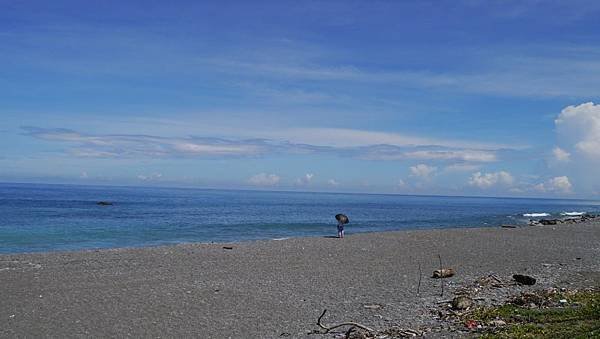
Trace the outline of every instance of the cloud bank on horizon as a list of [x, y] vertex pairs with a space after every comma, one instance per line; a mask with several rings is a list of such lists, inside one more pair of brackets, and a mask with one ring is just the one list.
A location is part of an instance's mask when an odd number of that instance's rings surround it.
[[600, 197], [600, 181], [595, 170], [600, 164], [600, 104], [600, 44], [600, 23], [596, 20], [600, 7], [595, 1], [551, 2], [523, 1], [457, 2], [453, 6], [429, 1], [365, 3], [330, 2], [312, 3], [263, 2], [201, 3], [182, 1], [167, 6], [133, 1], [88, 5], [62, 0], [51, 2], [7, 2], [0, 14], [0, 63], [2, 67], [0, 145], [0, 181], [50, 182], [129, 185], [169, 185], [197, 187], [509, 196]]

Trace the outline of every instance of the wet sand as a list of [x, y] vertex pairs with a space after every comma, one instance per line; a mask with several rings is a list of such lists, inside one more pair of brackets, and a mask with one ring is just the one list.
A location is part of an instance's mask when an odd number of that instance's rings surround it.
[[[431, 306], [440, 300], [440, 282], [429, 277], [439, 266], [438, 253], [446, 266], [454, 268], [457, 276], [445, 280], [447, 296], [456, 287], [492, 273], [508, 281], [514, 273], [530, 274], [538, 279], [536, 286], [598, 286], [600, 279], [600, 222], [582, 224], [515, 228], [476, 228], [406, 231], [350, 235], [343, 239], [329, 238], [304, 238], [224, 244], [190, 244], [148, 248], [8, 255], [0, 255], [0, 337], [176, 337], [231, 338], [322, 337], [306, 334], [317, 328], [315, 321], [326, 307], [329, 311], [323, 322], [357, 321], [376, 329], [397, 325], [414, 328], [434, 325]], [[422, 272], [421, 295], [416, 295], [420, 265]]]

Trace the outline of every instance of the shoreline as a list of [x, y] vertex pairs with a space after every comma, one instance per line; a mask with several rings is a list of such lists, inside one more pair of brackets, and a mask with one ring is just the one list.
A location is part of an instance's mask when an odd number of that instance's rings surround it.
[[[80, 248], [69, 250], [61, 249], [24, 252], [0, 252], [0, 260], [2, 256], [23, 255], [46, 254], [62, 254], [86, 252], [113, 251], [168, 247], [194, 245], [212, 245], [249, 244], [257, 242], [274, 241], [284, 241], [292, 239], [308, 239], [331, 238], [337, 238], [332, 225], [332, 231], [330, 235], [320, 235], [308, 236], [304, 235], [298, 236], [291, 236], [274, 238], [245, 239], [234, 241], [203, 241], [177, 242], [149, 245], [114, 247], [100, 247]], [[346, 233], [346, 237], [368, 234], [391, 234], [399, 232], [420, 232], [450, 230], [473, 229], [515, 228], [523, 228], [541, 226], [548, 226], [531, 220], [527, 223], [485, 225], [441, 226], [437, 227], [408, 227], [404, 229], [388, 230], [362, 231]], [[553, 226], [593, 223], [600, 223], [600, 218], [595, 216], [592, 219], [570, 223], [559, 222]]]
[[[395, 325], [412, 328], [439, 326], [432, 308], [442, 299], [439, 295], [439, 280], [430, 278], [431, 272], [439, 267], [438, 253], [446, 266], [456, 269], [456, 276], [445, 280], [447, 297], [462, 285], [471, 283], [479, 277], [494, 274], [507, 281], [515, 273], [531, 274], [539, 280], [534, 288], [567, 285], [575, 287], [600, 284], [600, 221], [550, 226], [527, 226], [511, 229], [495, 227], [420, 229], [351, 234], [342, 239], [323, 237], [304, 237], [281, 240], [257, 240], [232, 243], [192, 243], [135, 248], [124, 248], [60, 252], [38, 252], [0, 255], [0, 300], [4, 301], [0, 313], [0, 336], [80, 337], [85, 336], [150, 336], [159, 337], [192, 336], [217, 338], [240, 337], [275, 338], [285, 334], [291, 337], [328, 338], [332, 336], [307, 334], [316, 328], [315, 321], [324, 308], [329, 310], [323, 322], [355, 321], [380, 329]], [[416, 295], [419, 267], [423, 269], [420, 295]], [[500, 292], [507, 294], [530, 289], [523, 286]]]

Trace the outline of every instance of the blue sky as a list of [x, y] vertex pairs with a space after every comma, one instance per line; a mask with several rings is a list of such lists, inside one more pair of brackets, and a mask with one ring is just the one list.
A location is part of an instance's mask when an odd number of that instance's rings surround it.
[[218, 1], [0, 1], [0, 181], [122, 185], [150, 185], [194, 187], [425, 194], [573, 197], [599, 197], [600, 183], [595, 170], [600, 163], [600, 76], [600, 4], [595, 1]]

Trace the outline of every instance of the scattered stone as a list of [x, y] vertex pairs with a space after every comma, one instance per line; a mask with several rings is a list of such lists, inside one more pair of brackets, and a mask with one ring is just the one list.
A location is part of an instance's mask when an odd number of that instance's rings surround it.
[[515, 225], [501, 225], [501, 228], [516, 228], [519, 226]]
[[539, 224], [544, 225], [557, 225], [558, 222], [559, 224], [559, 220], [557, 219], [541, 219], [540, 221], [539, 219]]
[[466, 296], [457, 296], [452, 300], [451, 304], [453, 309], [458, 310], [464, 310], [469, 308], [473, 306], [474, 304], [473, 300], [470, 298]]
[[562, 304], [567, 303], [567, 300], [565, 299], [560, 299], [559, 302], [560, 303]]
[[234, 248], [230, 246], [223, 246], [223, 249], [230, 250], [232, 250]]
[[453, 269], [451, 268], [443, 268], [440, 270], [435, 270], [432, 277], [435, 278], [445, 278], [454, 276], [455, 273]]
[[506, 324], [506, 322], [502, 320], [498, 319], [496, 319], [489, 321], [488, 324], [490, 326], [498, 327], [505, 326]]
[[378, 309], [382, 307], [381, 305], [377, 304], [373, 304], [369, 305], [364, 305], [364, 308], [369, 309]]
[[513, 274], [513, 279], [519, 283], [523, 285], [533, 285], [536, 283], [536, 279], [527, 275], [515, 274], [514, 276]]

